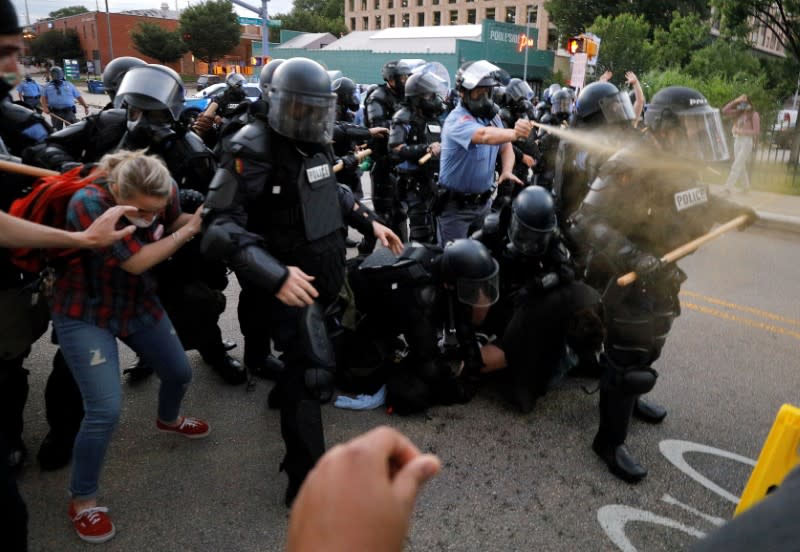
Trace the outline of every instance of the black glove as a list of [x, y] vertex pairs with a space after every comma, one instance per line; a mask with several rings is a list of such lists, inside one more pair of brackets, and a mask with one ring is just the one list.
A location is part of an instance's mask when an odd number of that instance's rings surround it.
[[643, 279], [653, 275], [662, 269], [666, 265], [660, 259], [648, 253], [641, 253], [637, 256], [636, 256], [631, 264], [630, 269], [636, 273], [638, 277]]
[[188, 213], [192, 214], [202, 205], [205, 200], [205, 195], [196, 190], [190, 189], [181, 189], [179, 192], [179, 199], [182, 211]]
[[344, 168], [349, 169], [354, 169], [358, 167], [360, 163], [357, 157], [353, 154], [349, 154], [340, 158], [344, 164]]

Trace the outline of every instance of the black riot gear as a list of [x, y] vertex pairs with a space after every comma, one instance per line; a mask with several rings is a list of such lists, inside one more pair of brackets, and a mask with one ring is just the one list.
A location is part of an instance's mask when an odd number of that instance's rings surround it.
[[548, 248], [557, 226], [554, 202], [551, 193], [539, 186], [530, 186], [521, 191], [514, 200], [512, 204], [512, 217], [508, 232], [508, 238], [515, 249], [524, 255], [534, 257], [542, 255]]
[[569, 119], [572, 109], [572, 96], [567, 89], [561, 89], [551, 96], [551, 114], [554, 118], [556, 123], [560, 123]]
[[180, 76], [171, 68], [161, 65], [150, 64], [129, 70], [123, 78], [118, 89], [114, 102], [115, 107], [130, 106], [142, 111], [157, 111], [166, 110], [171, 116], [173, 121], [178, 121], [183, 108], [185, 90]]
[[279, 66], [271, 80], [269, 124], [279, 134], [298, 141], [326, 144], [332, 140], [333, 126], [335, 115], [336, 95], [331, 92], [331, 84], [329, 75], [319, 63], [307, 58], [292, 58]]
[[261, 92], [261, 99], [268, 103], [268, 98], [273, 75], [275, 71], [286, 59], [272, 59], [261, 69], [259, 81]]
[[620, 90], [610, 82], [597, 82], [588, 84], [579, 94], [576, 105], [576, 114], [582, 126], [592, 126], [603, 123], [610, 124], [621, 123], [628, 124], [636, 119], [629, 96]]
[[234, 72], [228, 74], [224, 82], [231, 88], [242, 88], [246, 82], [246, 78], [242, 74]]
[[499, 295], [498, 278], [498, 264], [489, 251], [483, 244], [475, 240], [467, 239], [458, 239], [447, 245], [441, 258], [439, 268], [439, 275], [442, 281], [455, 288], [458, 300], [463, 303], [468, 305], [485, 307], [494, 304], [497, 300]]
[[111, 99], [113, 101], [123, 78], [128, 71], [134, 68], [147, 65], [146, 62], [138, 58], [130, 56], [125, 56], [113, 59], [105, 68], [102, 74], [102, 78], [104, 89]]
[[706, 98], [699, 92], [688, 87], [673, 86], [661, 90], [653, 96], [645, 116], [645, 123], [657, 136], [660, 141], [669, 141], [668, 145], [671, 153], [706, 161], [722, 161], [728, 159], [728, 150], [720, 117], [719, 110], [710, 106]]
[[390, 61], [385, 63], [381, 72], [383, 80], [390, 84], [395, 83], [391, 86], [397, 89], [398, 93], [402, 94], [403, 85], [405, 84], [403, 79], [406, 78], [411, 74], [411, 70], [407, 63], [403, 61]]
[[338, 105], [350, 111], [356, 112], [359, 108], [359, 101], [356, 84], [352, 79], [345, 77], [341, 77], [334, 80], [332, 84], [332, 90], [337, 96], [337, 101]]
[[406, 102], [409, 106], [420, 109], [423, 114], [428, 117], [435, 117], [442, 113], [444, 109], [444, 97], [447, 91], [447, 83], [435, 74], [431, 72], [414, 73], [407, 81], [405, 87], [405, 94]]

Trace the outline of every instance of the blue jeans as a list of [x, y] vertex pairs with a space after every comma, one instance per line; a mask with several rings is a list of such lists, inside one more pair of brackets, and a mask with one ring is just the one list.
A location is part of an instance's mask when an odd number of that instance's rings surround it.
[[[75, 441], [70, 489], [73, 498], [86, 499], [94, 497], [97, 492], [99, 476], [110, 439], [120, 414], [121, 394], [118, 348], [115, 336], [107, 330], [86, 322], [53, 314], [53, 324], [66, 361], [81, 391], [85, 414]], [[161, 381], [157, 415], [161, 421], [169, 423], [178, 419], [181, 402], [192, 376], [192, 368], [168, 316], [164, 314], [161, 320], [153, 326], [120, 339], [154, 369]]]

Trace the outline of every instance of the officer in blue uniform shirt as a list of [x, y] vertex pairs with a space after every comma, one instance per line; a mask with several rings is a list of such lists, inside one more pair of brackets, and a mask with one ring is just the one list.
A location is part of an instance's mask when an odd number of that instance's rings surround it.
[[33, 77], [26, 73], [24, 81], [16, 88], [19, 94], [19, 99], [32, 109], [35, 109], [39, 104], [41, 93], [41, 86], [31, 78]]
[[443, 245], [450, 241], [468, 236], [472, 225], [479, 224], [490, 209], [490, 200], [495, 188], [494, 179], [496, 161], [499, 152], [502, 163], [502, 169], [498, 182], [510, 181], [522, 186], [522, 182], [512, 173], [515, 158], [510, 142], [527, 138], [533, 128], [529, 121], [521, 119], [516, 122], [514, 129], [505, 129], [492, 101], [492, 89], [498, 85], [499, 68], [485, 60], [464, 63], [456, 74], [456, 85], [461, 101], [445, 120], [442, 133], [439, 183], [440, 189], [438, 225], [439, 243]]
[[85, 114], [88, 115], [88, 106], [78, 90], [68, 81], [64, 79], [64, 71], [59, 67], [54, 67], [50, 70], [51, 80], [45, 87], [41, 100], [44, 114], [51, 114], [52, 125], [55, 130], [60, 130], [65, 123], [70, 124], [76, 121], [75, 110], [75, 100], [83, 106]]

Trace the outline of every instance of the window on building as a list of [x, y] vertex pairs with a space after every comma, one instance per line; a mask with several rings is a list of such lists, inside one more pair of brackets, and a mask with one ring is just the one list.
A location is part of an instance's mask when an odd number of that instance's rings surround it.
[[403, 8], [407, 8], [408, 6], [408, 0], [401, 0], [401, 7]]
[[555, 28], [548, 29], [547, 44], [547, 50], [557, 50], [559, 46], [559, 37], [558, 33]]
[[441, 12], [439, 11], [434, 11], [433, 14], [433, 26], [440, 26], [441, 24]]
[[389, 9], [394, 8], [394, 0], [388, 0], [387, 3]]
[[394, 28], [396, 25], [396, 18], [394, 14], [390, 14], [389, 17], [389, 28]]
[[494, 20], [495, 18], [495, 8], [486, 8], [485, 11], [485, 19]]
[[417, 0], [416, 4], [419, 8], [420, 7], [424, 6], [424, 0]]
[[505, 20], [506, 23], [511, 23], [511, 24], [515, 23], [516, 15], [516, 7], [514, 6], [509, 6], [511, 7], [506, 7], [506, 11]]
[[449, 24], [452, 25], [457, 25], [458, 23], [458, 10], [450, 10], [449, 13]]
[[368, 30], [369, 28], [369, 17], [365, 16], [366, 17], [362, 17], [362, 29], [364, 30]]
[[380, 0], [374, 0], [374, 9], [380, 9]]
[[351, 12], [355, 11], [355, 0], [349, 0], [349, 11]]
[[380, 30], [382, 27], [382, 19], [381, 15], [376, 15], [375, 18], [375, 28], [376, 30]]
[[440, 1], [441, 0], [432, 0], [432, 5], [439, 5]]
[[448, 0], [448, 3], [453, 4], [454, 4], [458, 1], [456, 0]]
[[468, 10], [467, 11], [467, 24], [475, 24], [476, 22], [476, 10], [474, 9], [470, 9]]
[[417, 26], [421, 27], [425, 26], [425, 14], [421, 12], [417, 14]]
[[367, 0], [361, 0], [361, 9], [362, 11], [366, 11], [368, 9], [367, 4]]
[[355, 17], [351, 17], [350, 20], [350, 29], [351, 31], [355, 31], [356, 29], [356, 19]]
[[537, 23], [538, 17], [538, 4], [536, 5], [527, 5], [526, 12], [526, 22], [533, 24]]
[[404, 27], [409, 27], [410, 25], [410, 14], [406, 13], [403, 13], [401, 17], [401, 26]]

